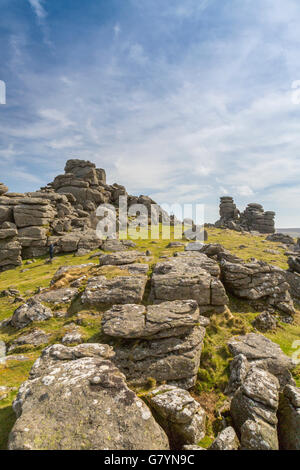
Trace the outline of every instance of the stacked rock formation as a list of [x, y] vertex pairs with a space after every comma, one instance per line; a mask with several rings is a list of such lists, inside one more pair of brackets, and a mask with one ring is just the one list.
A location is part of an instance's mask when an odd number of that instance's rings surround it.
[[269, 234], [275, 232], [275, 212], [269, 211], [265, 212], [262, 205], [255, 203], [248, 204], [244, 212], [241, 213], [237, 208], [232, 197], [225, 196], [220, 198], [220, 219], [215, 224], [216, 227], [223, 227], [239, 231], [256, 231], [260, 233], [265, 233]]
[[[49, 244], [55, 244], [55, 253], [79, 252], [84, 255], [87, 251], [98, 249], [102, 243], [95, 233], [95, 228], [99, 220], [96, 216], [96, 209], [101, 203], [117, 204], [119, 196], [127, 195], [129, 208], [134, 204], [143, 204], [148, 212], [138, 221], [142, 225], [146, 225], [151, 215], [151, 209], [155, 203], [149, 196], [131, 196], [127, 194], [125, 187], [118, 184], [107, 185], [105, 170], [97, 168], [92, 162], [75, 159], [67, 160], [65, 168], [65, 173], [56, 177], [53, 182], [37, 191], [23, 194], [17, 193], [9, 193], [7, 188], [4, 184], [0, 183], [0, 241], [3, 251], [0, 258], [0, 271], [14, 267], [20, 264], [21, 258], [26, 259], [47, 255]], [[156, 205], [154, 213], [154, 222], [169, 222], [170, 218], [167, 213]], [[4, 232], [4, 230], [10, 229], [15, 231]]]
[[228, 219], [234, 219], [238, 218], [239, 214], [239, 212], [236, 206], [232, 197], [227, 197], [225, 196], [220, 198], [220, 214], [221, 218]]
[[275, 233], [275, 222], [274, 220], [275, 216], [275, 212], [271, 211], [267, 211], [265, 212], [262, 205], [254, 203], [247, 204], [245, 211], [241, 213], [240, 222], [240, 226], [244, 227], [250, 231], [256, 231], [260, 233]]
[[133, 385], [145, 386], [149, 380], [174, 384], [188, 390], [195, 384], [205, 332], [205, 327], [208, 323], [207, 319], [200, 316], [197, 302], [190, 300], [183, 301], [165, 302], [158, 305], [145, 306], [128, 304], [122, 306], [116, 305], [110, 310], [106, 311], [103, 317], [103, 331], [108, 337], [116, 339], [113, 343], [116, 354], [114, 362], [126, 376], [128, 382]]

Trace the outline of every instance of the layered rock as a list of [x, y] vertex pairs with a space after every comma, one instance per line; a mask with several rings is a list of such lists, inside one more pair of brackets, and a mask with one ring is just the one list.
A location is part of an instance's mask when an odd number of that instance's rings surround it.
[[[230, 351], [235, 358], [231, 365], [231, 372], [234, 376], [230, 381], [232, 385], [235, 383], [240, 386], [249, 368], [248, 361], [251, 366], [259, 367], [266, 370], [277, 377], [282, 388], [287, 384], [294, 385], [295, 383], [291, 375], [290, 371], [294, 369], [295, 365], [290, 357], [286, 356], [278, 345], [261, 334], [250, 333], [246, 335], [234, 337], [228, 341], [228, 346]], [[234, 390], [233, 386], [230, 388]]]
[[220, 198], [220, 205], [219, 207], [220, 217], [226, 220], [233, 219], [238, 219], [239, 213], [239, 211], [236, 206], [232, 197], [226, 196], [224, 196]]
[[221, 265], [222, 279], [225, 286], [228, 290], [238, 297], [254, 301], [261, 299], [265, 300], [267, 304], [275, 308], [287, 316], [292, 316], [295, 312], [292, 300], [289, 291], [289, 286], [285, 279], [284, 271], [278, 267], [270, 265], [264, 262], [255, 260], [251, 262], [246, 263], [238, 259], [234, 262], [227, 261], [223, 258], [220, 264]]
[[51, 205], [44, 199], [26, 197], [24, 198], [20, 198], [17, 205], [13, 208], [14, 216], [14, 221], [18, 228], [33, 226], [43, 226], [48, 224], [54, 218], [56, 214]]
[[167, 436], [151, 415], [149, 408], [127, 387], [124, 376], [111, 362], [113, 353], [109, 346], [100, 344], [85, 344], [70, 348], [60, 345], [51, 346], [44, 350], [41, 358], [36, 361], [31, 371], [29, 380], [22, 385], [13, 406], [18, 418], [9, 436], [9, 450], [143, 450], [165, 450], [169, 448]]
[[44, 227], [34, 226], [28, 227], [20, 228], [18, 234], [19, 241], [22, 247], [22, 255], [23, 259], [37, 257], [46, 254], [48, 250], [47, 243], [47, 229]]
[[276, 415], [279, 402], [279, 383], [275, 376], [262, 369], [252, 366], [249, 370], [242, 384], [235, 393], [231, 402], [230, 411], [235, 427], [241, 438], [241, 448], [249, 450], [278, 450], [277, 423], [277, 419]]
[[232, 197], [225, 196], [220, 198], [220, 218], [215, 225], [217, 227], [225, 227], [233, 230], [242, 231], [256, 231], [260, 233], [275, 233], [275, 212], [269, 211], [265, 212], [262, 205], [255, 203], [248, 204], [244, 212], [240, 212], [237, 208]]
[[228, 301], [224, 287], [217, 277], [219, 270], [218, 265], [203, 254], [185, 252], [185, 253], [173, 258], [169, 258], [165, 261], [157, 263], [154, 268], [151, 283], [151, 298], [156, 302], [161, 302], [165, 301], [193, 299], [197, 301], [201, 313], [223, 312]]
[[178, 385], [183, 388], [190, 388], [195, 384], [205, 332], [205, 327], [208, 323], [207, 319], [200, 316], [196, 301], [190, 300], [182, 301], [166, 302], [156, 305], [143, 306], [139, 305], [125, 305], [115, 306], [110, 310], [106, 311], [103, 316], [103, 332], [112, 340], [116, 354], [114, 361], [126, 376], [128, 381], [134, 385], [143, 386], [147, 383], [149, 379]]
[[0, 229], [0, 272], [5, 270], [14, 268], [22, 264], [21, 253], [21, 246], [17, 239], [17, 233], [16, 229], [12, 228], [13, 229], [7, 228], [9, 229]]
[[206, 416], [205, 412], [198, 402], [185, 390], [169, 385], [163, 385], [155, 389], [145, 396], [145, 400], [150, 407], [157, 420], [168, 436], [172, 447], [177, 448], [186, 445], [195, 445], [205, 436], [206, 426]]
[[139, 275], [125, 276], [117, 276], [112, 279], [108, 279], [104, 276], [99, 276], [88, 279], [87, 285], [81, 297], [81, 304], [88, 306], [97, 306], [132, 303], [141, 303], [144, 295], [147, 280], [147, 276], [140, 274]]
[[256, 231], [260, 233], [275, 233], [275, 222], [274, 220], [275, 216], [275, 212], [271, 211], [267, 211], [265, 212], [262, 205], [250, 202], [243, 213], [241, 213], [240, 221], [240, 225], [246, 229], [250, 231]]
[[[163, 210], [148, 196], [132, 196], [128, 195], [124, 186], [117, 184], [107, 185], [105, 171], [96, 167], [92, 162], [74, 159], [67, 161], [64, 174], [56, 177], [53, 182], [37, 191], [23, 194], [19, 193], [8, 193], [6, 185], [0, 184], [0, 229], [8, 228], [2, 224], [15, 224], [14, 228], [18, 230], [17, 237], [21, 246], [23, 259], [38, 257], [47, 254], [50, 244], [54, 244], [56, 253], [64, 253], [75, 252], [80, 256], [102, 247], [104, 251], [120, 251], [128, 248], [125, 243], [118, 240], [107, 240], [102, 243], [95, 230], [101, 217], [96, 215], [96, 209], [100, 204], [117, 205], [120, 196], [128, 196], [128, 207], [131, 208], [130, 224], [140, 224], [138, 215], [135, 211], [134, 204], [143, 204], [146, 211], [143, 224], [147, 225], [153, 213], [153, 223], [170, 223], [170, 216]], [[4, 259], [9, 255], [13, 262], [5, 263], [6, 269], [11, 268], [19, 264], [18, 256], [15, 252], [16, 244], [9, 246], [2, 255]], [[119, 226], [118, 215], [116, 221], [113, 211], [108, 208], [112, 218], [107, 225], [117, 230]], [[174, 217], [171, 223], [175, 223]]]

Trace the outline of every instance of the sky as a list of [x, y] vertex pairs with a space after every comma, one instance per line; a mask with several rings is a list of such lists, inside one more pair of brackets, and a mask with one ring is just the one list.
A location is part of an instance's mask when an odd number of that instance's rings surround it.
[[12, 191], [22, 192], [36, 190], [64, 171], [65, 161], [70, 158], [87, 159], [106, 170], [108, 183], [125, 184], [129, 194], [148, 194], [159, 203], [192, 203], [205, 204], [205, 220], [212, 223], [218, 219], [219, 196], [231, 195], [242, 210], [247, 203], [259, 202], [268, 210], [276, 210], [276, 227], [300, 227], [300, 0], [7, 0], [0, 0], [0, 79], [6, 83], [6, 105], [0, 104], [0, 181], [6, 183]]

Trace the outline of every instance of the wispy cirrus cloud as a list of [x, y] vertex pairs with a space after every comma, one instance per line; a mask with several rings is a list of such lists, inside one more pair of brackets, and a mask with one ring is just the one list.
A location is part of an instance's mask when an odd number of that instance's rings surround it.
[[29, 3], [36, 17], [37, 22], [42, 31], [43, 39], [44, 43], [50, 48], [53, 48], [53, 43], [50, 39], [49, 27], [46, 21], [48, 14], [45, 7], [45, 1], [47, 0], [28, 0]]
[[46, 19], [47, 13], [44, 7], [44, 0], [28, 0], [33, 10], [39, 21]]

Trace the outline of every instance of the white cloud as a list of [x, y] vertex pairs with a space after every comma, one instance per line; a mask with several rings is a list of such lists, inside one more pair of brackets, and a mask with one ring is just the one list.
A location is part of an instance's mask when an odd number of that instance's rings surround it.
[[53, 149], [76, 149], [77, 151], [77, 147], [82, 145], [83, 144], [81, 135], [75, 135], [75, 136], [71, 138], [67, 138], [57, 139], [53, 140], [48, 143], [48, 146]]
[[141, 65], [144, 65], [147, 61], [148, 59], [141, 44], [136, 43], [132, 45], [131, 45], [129, 49], [129, 58], [133, 61]]
[[242, 196], [246, 196], [246, 197], [254, 195], [254, 193], [252, 189], [248, 186], [244, 185], [245, 186], [237, 186], [235, 191], [238, 195]]
[[75, 123], [67, 117], [64, 111], [62, 111], [55, 109], [43, 109], [38, 112], [41, 117], [51, 121], [54, 121], [58, 123], [62, 126], [66, 128], [74, 125]]
[[116, 23], [114, 26], [113, 30], [114, 32], [114, 36], [117, 38], [119, 35], [121, 31], [121, 27], [120, 27], [119, 23]]
[[34, 12], [39, 20], [42, 20], [46, 18], [47, 14], [47, 13], [43, 5], [44, 1], [42, 0], [28, 0]]

